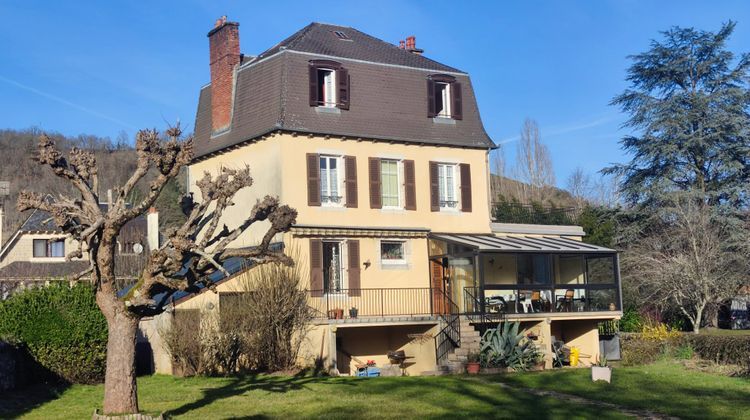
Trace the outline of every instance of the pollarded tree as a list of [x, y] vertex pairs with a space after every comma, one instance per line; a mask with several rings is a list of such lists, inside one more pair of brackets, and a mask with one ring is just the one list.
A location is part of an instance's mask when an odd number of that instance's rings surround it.
[[[278, 199], [268, 196], [256, 203], [244, 221], [235, 227], [220, 226], [220, 219], [238, 191], [252, 185], [249, 167], [237, 170], [224, 168], [216, 177], [208, 173], [196, 183], [200, 197], [195, 202], [188, 196], [182, 206], [187, 218], [181, 226], [168, 230], [164, 245], [150, 251], [146, 264], [137, 283], [124, 292], [115, 286], [115, 253], [119, 232], [127, 222], [141, 215], [152, 206], [165, 186], [192, 158], [192, 137], [182, 141], [179, 126], [166, 131], [166, 138], [161, 138], [157, 130], [143, 130], [138, 133], [136, 139], [137, 167], [124, 184], [114, 189], [113, 199], [106, 208], [100, 207], [98, 175], [100, 171], [93, 153], [74, 148], [66, 159], [49, 136], [43, 135], [39, 138], [38, 153], [39, 163], [50, 167], [57, 176], [73, 185], [78, 197], [68, 197], [60, 193], [54, 201], [45, 199], [45, 194], [26, 192], [19, 194], [18, 210], [38, 209], [48, 212], [57, 226], [77, 240], [80, 246], [66, 257], [79, 259], [86, 252], [91, 263], [89, 268], [76, 277], [89, 276], [96, 288], [96, 302], [108, 323], [108, 338], [103, 409], [105, 413], [138, 413], [135, 367], [135, 347], [137, 326], [142, 317], [158, 314], [164, 309], [153, 299], [158, 293], [191, 290], [199, 286], [209, 274], [218, 271], [228, 274], [221, 263], [231, 257], [247, 258], [257, 263], [276, 262], [291, 264], [291, 258], [269, 248], [277, 233], [287, 232], [296, 219], [296, 210], [279, 203]], [[244, 231], [256, 222], [266, 222], [269, 228], [258, 245], [251, 248], [229, 248], [230, 244]], [[126, 203], [136, 185], [151, 171], [155, 172], [145, 196], [136, 203]]]
[[672, 192], [681, 191], [701, 192], [704, 203], [711, 205], [726, 204], [735, 207], [747, 205], [750, 200], [747, 189], [750, 184], [750, 94], [748, 87], [750, 71], [750, 55], [742, 54], [737, 61], [726, 47], [726, 42], [735, 28], [735, 23], [727, 22], [717, 33], [676, 27], [664, 32], [662, 41], [652, 41], [651, 50], [631, 57], [633, 64], [629, 69], [627, 78], [631, 85], [626, 91], [613, 99], [612, 104], [620, 107], [630, 117], [625, 125], [638, 133], [625, 137], [621, 142], [624, 150], [634, 155], [629, 163], [606, 168], [604, 172], [623, 176], [622, 190], [631, 203], [646, 205], [657, 205]]

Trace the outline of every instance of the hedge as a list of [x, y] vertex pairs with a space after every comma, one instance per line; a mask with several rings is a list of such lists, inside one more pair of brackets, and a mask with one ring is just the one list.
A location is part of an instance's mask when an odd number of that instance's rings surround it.
[[750, 336], [722, 336], [686, 334], [686, 338], [693, 348], [694, 352], [701, 358], [706, 360], [710, 360], [720, 364], [730, 364], [739, 365], [745, 367], [750, 367]]
[[40, 372], [27, 372], [31, 375], [39, 375], [49, 372], [53, 377], [72, 383], [98, 383], [104, 379], [106, 355], [107, 331], [106, 321], [95, 303], [94, 291], [89, 284], [80, 283], [73, 287], [58, 283], [49, 286], [25, 290], [0, 303], [0, 339], [28, 352], [40, 368]]

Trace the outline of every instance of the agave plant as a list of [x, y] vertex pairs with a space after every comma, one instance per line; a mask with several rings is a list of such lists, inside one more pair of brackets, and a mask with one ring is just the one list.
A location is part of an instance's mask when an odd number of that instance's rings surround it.
[[517, 370], [526, 370], [538, 362], [540, 358], [540, 354], [536, 346], [521, 333], [519, 333], [520, 323], [516, 321], [512, 323], [508, 322], [502, 323], [495, 329], [490, 329], [486, 331], [482, 337], [480, 344], [481, 361], [484, 366], [491, 367], [507, 367]]

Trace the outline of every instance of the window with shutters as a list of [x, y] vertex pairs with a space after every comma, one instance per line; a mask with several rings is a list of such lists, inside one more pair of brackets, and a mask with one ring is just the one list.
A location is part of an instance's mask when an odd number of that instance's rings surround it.
[[382, 207], [395, 209], [398, 208], [403, 208], [402, 177], [402, 162], [398, 160], [388, 159], [381, 159], [381, 185]]
[[345, 272], [343, 262], [347, 260], [341, 255], [344, 251], [343, 241], [322, 241], [323, 273], [323, 287], [326, 293], [341, 293], [346, 289], [345, 280]]
[[320, 178], [321, 204], [325, 206], [342, 206], [344, 202], [343, 199], [343, 183], [342, 158], [339, 156], [331, 156], [321, 155], [319, 160], [320, 166]]
[[458, 210], [458, 205], [459, 201], [458, 194], [458, 165], [454, 164], [438, 164], [438, 177], [439, 199], [439, 206], [441, 210]]
[[428, 117], [443, 118], [451, 118], [457, 120], [462, 120], [462, 93], [461, 84], [457, 82], [456, 78], [450, 75], [438, 74], [427, 77]]
[[350, 87], [350, 81], [348, 70], [341, 65], [343, 64], [330, 60], [311, 60], [309, 63], [309, 98], [310, 106], [317, 107], [336, 108], [348, 110], [350, 101], [349, 95]]
[[317, 68], [318, 86], [318, 90], [319, 106], [331, 108], [336, 107], [337, 103], [336, 92], [336, 73], [333, 69]]
[[65, 257], [65, 243], [64, 239], [33, 239], [33, 258], [61, 258]]

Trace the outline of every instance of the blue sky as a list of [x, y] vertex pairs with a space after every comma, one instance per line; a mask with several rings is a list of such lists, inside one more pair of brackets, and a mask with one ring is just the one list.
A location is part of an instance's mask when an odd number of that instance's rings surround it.
[[33, 126], [70, 135], [86, 133], [115, 138], [123, 131], [131, 138], [139, 127], [162, 127], [179, 119], [188, 129], [192, 129], [199, 88], [209, 81], [207, 33], [216, 18], [223, 14], [240, 23], [241, 47], [245, 54], [257, 54], [314, 20], [351, 26], [392, 43], [413, 34], [426, 56], [470, 72], [486, 129], [492, 138], [506, 148], [506, 159], [513, 161], [518, 133], [526, 116], [538, 120], [543, 140], [551, 150], [558, 182], [561, 186], [576, 165], [593, 174], [611, 162], [621, 162], [626, 159], [617, 142], [627, 132], [619, 127], [625, 117], [607, 103], [626, 87], [627, 55], [645, 51], [658, 32], [674, 25], [716, 30], [727, 19], [739, 20], [729, 46], [736, 53], [750, 51], [750, 1], [539, 1], [491, 2], [301, 1], [297, 2], [201, 1], [104, 2], [12, 1], [0, 1], [0, 46], [0, 128], [25, 128]]

